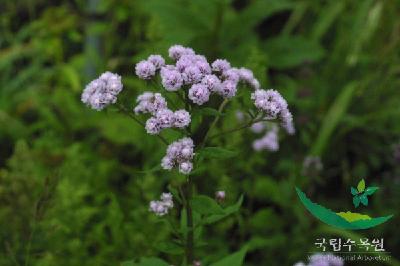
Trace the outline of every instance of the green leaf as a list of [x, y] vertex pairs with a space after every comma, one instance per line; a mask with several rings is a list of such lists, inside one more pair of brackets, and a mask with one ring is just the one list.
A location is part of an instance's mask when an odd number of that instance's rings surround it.
[[164, 253], [175, 255], [180, 255], [184, 253], [184, 251], [183, 247], [173, 242], [169, 241], [170, 242], [165, 242], [157, 243], [155, 246], [158, 250]]
[[364, 194], [360, 196], [360, 200], [361, 202], [364, 206], [368, 206], [368, 200], [367, 195]]
[[170, 264], [161, 259], [153, 257], [147, 257], [149, 258], [144, 257], [146, 258], [141, 258], [139, 263], [138, 261], [138, 263], [134, 261], [128, 261], [121, 263], [121, 266], [169, 266]]
[[358, 209], [360, 202], [360, 200], [359, 196], [354, 196], [353, 199], [353, 203], [356, 209], [357, 207]]
[[345, 7], [345, 2], [343, 1], [333, 1], [325, 7], [322, 11], [323, 12], [319, 12], [319, 18], [315, 24], [314, 22], [315, 25], [312, 31], [312, 37], [314, 40], [318, 40], [322, 38], [328, 31], [329, 33], [329, 29], [335, 21]]
[[365, 190], [365, 180], [363, 179], [358, 183], [357, 188], [358, 192], [361, 193]]
[[339, 124], [345, 115], [348, 108], [351, 102], [352, 97], [357, 87], [358, 83], [352, 82], [347, 85], [340, 93], [337, 97], [334, 102], [331, 106], [328, 112], [325, 116], [323, 120], [324, 121], [320, 130], [317, 138], [311, 150], [310, 154], [314, 155], [319, 156], [323, 153], [327, 146], [330, 142], [330, 139], [336, 128]]
[[299, 65], [307, 61], [312, 62], [320, 60], [324, 56], [325, 52], [318, 42], [313, 41], [302, 36], [295, 36], [283, 35], [274, 38], [268, 39], [264, 46], [268, 55], [269, 59], [269, 64], [273, 67], [279, 69], [291, 68]]
[[210, 266], [242, 266], [246, 255], [247, 249], [247, 247], [246, 247], [222, 259], [217, 262], [211, 264]]
[[365, 195], [369, 196], [375, 193], [379, 188], [380, 187], [368, 187], [365, 191]]
[[224, 209], [222, 214], [217, 214], [211, 215], [207, 217], [202, 221], [201, 220], [201, 224], [212, 224], [221, 220], [228, 216], [229, 216], [239, 211], [241, 206], [243, 202], [243, 195], [241, 195], [237, 202], [233, 205], [229, 206]]
[[199, 156], [202, 157], [214, 159], [225, 159], [235, 157], [237, 154], [237, 152], [228, 150], [223, 148], [217, 147], [205, 147], [199, 151]]
[[181, 212], [180, 221], [180, 231], [182, 234], [184, 238], [186, 238], [188, 230], [187, 223], [187, 214], [186, 209], [183, 208]]
[[351, 187], [351, 194], [354, 196], [358, 194], [357, 188], [356, 190], [354, 187]]
[[213, 199], [207, 196], [201, 195], [193, 197], [192, 202], [192, 207], [194, 211], [200, 214], [206, 215], [213, 214], [219, 214], [223, 213], [223, 210], [221, 206]]

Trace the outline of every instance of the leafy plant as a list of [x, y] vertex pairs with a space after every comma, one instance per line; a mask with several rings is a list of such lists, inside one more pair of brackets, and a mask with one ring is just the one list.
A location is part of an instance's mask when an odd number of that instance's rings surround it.
[[357, 189], [353, 187], [351, 187], [351, 193], [353, 196], [353, 204], [357, 209], [359, 206], [361, 202], [364, 206], [368, 206], [368, 196], [370, 196], [374, 194], [379, 188], [380, 187], [366, 187], [365, 180], [363, 179], [361, 180], [360, 180], [357, 186]]

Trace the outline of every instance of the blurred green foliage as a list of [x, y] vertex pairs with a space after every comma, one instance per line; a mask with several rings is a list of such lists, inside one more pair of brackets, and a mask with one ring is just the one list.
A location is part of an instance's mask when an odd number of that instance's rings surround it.
[[[222, 146], [238, 151], [234, 159], [206, 160], [207, 165], [196, 178], [197, 190], [212, 196], [216, 190], [227, 190], [227, 203], [232, 204], [244, 193], [244, 202], [240, 214], [224, 220], [202, 232], [201, 238], [204, 243], [198, 250], [197, 256], [206, 265], [247, 246], [246, 265], [291, 265], [306, 258], [308, 252], [315, 251], [314, 243], [317, 237], [384, 237], [387, 250], [393, 253], [388, 265], [399, 265], [400, 234], [395, 226], [400, 220], [400, 168], [392, 155], [393, 145], [400, 142], [400, 52], [400, 4], [397, 0], [332, 1], [248, 0], [134, 0], [91, 0], [87, 1], [3, 0], [0, 4], [0, 243], [0, 265], [111, 265], [145, 256], [161, 257], [174, 264], [179, 262], [179, 255], [169, 255], [160, 251], [160, 243], [171, 238], [168, 225], [159, 223], [148, 211], [148, 203], [177, 180], [176, 174], [159, 171], [156, 167], [165, 152], [156, 138], [148, 136], [127, 118], [110, 110], [99, 113], [89, 110], [80, 101], [80, 93], [88, 81], [105, 70], [117, 72], [123, 76], [125, 88], [124, 97], [132, 107], [135, 96], [147, 88], [133, 74], [134, 63], [152, 53], [166, 54], [168, 46], [179, 43], [189, 46], [210, 59], [225, 57], [235, 65], [251, 68], [264, 87], [276, 87], [287, 99], [294, 114], [297, 132], [294, 137], [282, 136], [280, 150], [275, 153], [256, 153], [251, 149], [252, 133], [244, 131], [213, 140], [213, 146]], [[294, 186], [302, 187], [311, 198], [337, 211], [352, 209], [348, 188], [364, 177], [369, 184], [380, 187], [366, 211], [372, 216], [396, 214], [392, 221], [375, 229], [354, 233], [327, 227], [308, 215], [296, 197]], [[321, 156], [324, 169], [309, 176], [301, 167], [306, 155]], [[229, 106], [218, 128], [228, 128], [237, 123], [234, 112], [241, 100], [237, 100]], [[179, 217], [177, 210], [170, 215]]]

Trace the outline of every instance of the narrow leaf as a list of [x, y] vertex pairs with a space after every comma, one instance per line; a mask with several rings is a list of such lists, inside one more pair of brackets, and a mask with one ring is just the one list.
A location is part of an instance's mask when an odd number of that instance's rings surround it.
[[197, 196], [193, 197], [192, 202], [192, 207], [194, 211], [200, 214], [206, 215], [213, 214], [222, 214], [223, 210], [221, 206], [213, 199], [209, 197], [202, 195]]
[[242, 266], [244, 261], [245, 256], [246, 256], [247, 249], [246, 247], [239, 250], [239, 251], [227, 256], [219, 261], [212, 264], [209, 266]]
[[357, 87], [358, 83], [350, 83], [345, 87], [344, 87], [333, 103], [328, 112], [325, 116], [323, 120], [324, 121], [314, 145], [313, 146], [310, 153], [311, 154], [319, 156], [323, 153], [330, 142], [330, 139], [335, 130], [344, 117], [349, 106], [351, 102], [352, 97]]

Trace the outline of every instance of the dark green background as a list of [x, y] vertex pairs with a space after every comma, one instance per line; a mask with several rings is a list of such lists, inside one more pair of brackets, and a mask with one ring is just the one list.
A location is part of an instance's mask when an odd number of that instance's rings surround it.
[[[314, 251], [314, 243], [319, 237], [334, 238], [384, 237], [386, 249], [392, 253], [393, 259], [386, 265], [400, 265], [400, 234], [397, 226], [400, 221], [400, 175], [399, 158], [394, 158], [394, 149], [400, 142], [400, 2], [395, 0], [333, 0], [329, 1], [243, 0], [123, 0], [55, 1], [37, 0], [1, 0], [0, 8], [0, 265], [114, 265], [143, 256], [159, 256], [174, 264], [180, 261], [179, 257], [158, 252], [159, 243], [170, 240], [169, 230], [148, 211], [148, 202], [158, 197], [168, 184], [176, 182], [177, 174], [160, 171], [145, 171], [158, 165], [165, 151], [156, 138], [149, 136], [127, 118], [110, 109], [102, 112], [91, 111], [80, 102], [80, 95], [86, 83], [108, 69], [122, 75], [125, 88], [122, 97], [132, 107], [136, 96], [146, 89], [146, 84], [134, 76], [134, 64], [154, 52], [165, 55], [169, 46], [178, 43], [192, 47], [212, 60], [218, 57], [228, 58], [234, 66], [245, 66], [252, 69], [264, 88], [276, 88], [285, 96], [294, 115], [297, 132], [295, 136], [281, 135], [281, 149], [275, 153], [253, 151], [250, 144], [257, 136], [246, 130], [214, 141], [213, 145], [241, 151], [235, 159], [207, 162], [207, 167], [195, 181], [199, 192], [211, 196], [219, 189], [227, 191], [227, 204], [233, 203], [242, 193], [245, 197], [241, 213], [205, 230], [203, 238], [207, 245], [197, 250], [197, 257], [205, 263], [216, 260], [248, 244], [250, 248], [245, 265], [292, 265]], [[336, 211], [354, 210], [349, 186], [356, 186], [360, 178], [365, 178], [368, 185], [380, 186], [380, 190], [374, 194], [368, 207], [356, 210], [373, 216], [396, 215], [392, 220], [376, 228], [359, 232], [342, 231], [326, 226], [308, 214], [297, 198], [294, 187], [300, 186], [311, 199]], [[302, 168], [303, 159], [310, 154], [320, 156], [325, 167], [320, 172]], [[233, 102], [219, 127], [229, 127], [236, 122], [234, 113], [239, 104]]]

